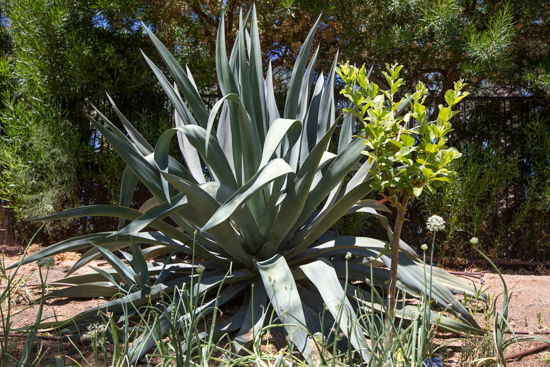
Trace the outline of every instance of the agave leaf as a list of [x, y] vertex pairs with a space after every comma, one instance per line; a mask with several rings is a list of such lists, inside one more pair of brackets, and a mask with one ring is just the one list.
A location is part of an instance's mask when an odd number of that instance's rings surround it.
[[220, 182], [228, 185], [236, 190], [238, 186], [233, 172], [216, 139], [209, 138], [208, 143], [210, 153], [208, 157], [206, 154], [205, 144], [206, 142], [206, 130], [198, 126], [190, 125], [189, 125], [168, 130], [162, 134], [158, 141], [155, 149], [154, 158], [159, 170], [163, 172], [167, 172], [169, 160], [168, 153], [172, 137], [179, 131], [183, 133], [199, 153], [208, 166], [214, 171]]
[[[388, 239], [393, 238], [393, 231], [390, 226], [388, 218], [385, 216], [380, 214], [368, 213], [374, 215], [382, 226], [387, 231]], [[399, 244], [401, 250], [405, 252], [412, 260], [416, 261], [420, 261], [420, 259], [414, 250], [406, 244], [401, 238]]]
[[[87, 216], [96, 216], [121, 217], [126, 219], [133, 220], [140, 218], [143, 214], [137, 210], [116, 205], [90, 205], [92, 206], [80, 207], [71, 209], [41, 218], [33, 219], [33, 221], [45, 221]], [[158, 221], [151, 224], [152, 227], [169, 235], [178, 240], [183, 242], [187, 240], [189, 237], [180, 232], [175, 228], [166, 223], [161, 221]]]
[[331, 113], [334, 114], [335, 107], [334, 104], [334, 87], [335, 69], [337, 65], [338, 51], [337, 51], [334, 59], [332, 68], [327, 81], [326, 85], [324, 86], [320, 102], [318, 119], [316, 123], [317, 129], [317, 141], [320, 141], [330, 126], [330, 124], [335, 122], [335, 118], [331, 118]]
[[316, 83], [309, 108], [305, 118], [305, 123], [303, 127], [301, 150], [301, 155], [300, 162], [304, 162], [307, 157], [317, 144], [317, 126], [319, 110], [324, 80], [324, 74], [321, 72]]
[[345, 196], [358, 185], [364, 182], [370, 175], [370, 170], [375, 162], [368, 163], [370, 162], [364, 162], [361, 166], [349, 181], [344, 190], [339, 196]]
[[144, 213], [159, 205], [160, 204], [158, 200], [154, 197], [151, 197], [137, 210], [143, 213]]
[[[261, 143], [258, 131], [247, 112], [238, 95], [232, 93], [226, 95], [216, 102], [209, 116], [205, 145], [205, 154], [208, 155], [208, 144], [215, 119], [218, 111], [221, 107], [225, 100], [233, 101], [236, 108], [237, 117], [236, 122], [232, 120], [232, 126], [237, 125], [240, 133], [240, 138], [242, 154], [247, 158], [243, 160], [244, 177], [245, 183], [256, 173], [260, 163], [261, 153]], [[232, 137], [234, 132], [232, 130]]]
[[266, 143], [261, 140], [265, 137], [269, 127], [268, 123], [265, 93], [265, 88], [262, 67], [262, 60], [260, 46], [259, 33], [257, 24], [256, 9], [254, 4], [253, 6], [252, 13], [250, 43], [250, 90], [252, 98], [252, 105], [254, 109], [254, 115], [258, 132], [262, 143]]
[[133, 279], [137, 274], [133, 270], [133, 269], [126, 265], [112, 253], [100, 247], [97, 247], [106, 261], [114, 268], [125, 283], [130, 286], [134, 283]]
[[[243, 125], [248, 125], [258, 132], [259, 130], [256, 123], [255, 110], [253, 104], [248, 69], [247, 54], [245, 44], [246, 33], [242, 19], [242, 12], [240, 12], [239, 21], [239, 30], [238, 35], [235, 41], [237, 45], [237, 50], [239, 57], [236, 66], [238, 69], [238, 82], [240, 102], [249, 115], [250, 123]], [[243, 144], [243, 154], [245, 154], [244, 149], [245, 144]], [[239, 111], [239, 120], [241, 119], [241, 114]], [[262, 145], [258, 139], [259, 145]], [[240, 121], [243, 127], [242, 121]]]
[[286, 331], [304, 358], [310, 365], [313, 364], [311, 356], [311, 348], [309, 342], [309, 337], [306, 331], [306, 325], [300, 297], [290, 269], [284, 257], [276, 255], [272, 258], [262, 262], [258, 262], [257, 264], [266, 292]]
[[[104, 115], [92, 104], [92, 107], [97, 115], [102, 119], [110, 131], [125, 143], [137, 152], [138, 154], [143, 155], [141, 152], [129, 138], [121, 131]], [[92, 122], [98, 124], [102, 125], [91, 116], [89, 114], [88, 117]]]
[[362, 237], [358, 241], [359, 237], [351, 236], [337, 236], [330, 240], [316, 245], [300, 252], [296, 254], [296, 256], [289, 257], [289, 263], [293, 265], [305, 262], [311, 259], [327, 256], [338, 253], [340, 254], [348, 252], [354, 253], [357, 250], [356, 254], [367, 257], [376, 257], [380, 252], [384, 250], [386, 243], [377, 239]]
[[157, 344], [160, 340], [170, 329], [170, 321], [169, 317], [162, 313], [155, 321], [153, 326], [146, 325], [144, 329], [132, 343], [127, 353], [129, 360], [129, 365], [133, 366], [137, 364], [138, 360], [142, 358], [153, 346]]
[[[164, 75], [152, 61], [142, 52], [143, 56], [147, 62], [149, 66], [157, 78], [180, 117], [186, 116], [187, 112], [185, 105], [179, 96], [178, 92], [174, 89]], [[166, 199], [170, 202], [170, 198], [168, 185], [165, 181], [161, 179], [162, 184]]]
[[222, 108], [219, 118], [218, 122], [218, 126], [216, 134], [220, 146], [223, 151], [232, 170], [233, 174], [235, 174], [235, 168], [233, 154], [231, 122], [231, 115], [229, 110], [228, 103], [225, 103]]
[[[171, 251], [176, 250], [192, 254], [192, 249], [187, 246], [191, 241], [184, 243], [173, 239], [172, 237], [161, 232], [143, 232], [136, 234], [132, 234], [125, 236], [113, 237], [109, 236], [112, 232], [107, 232], [104, 237], [96, 239], [90, 239], [86, 241], [87, 247], [92, 246], [92, 243], [97, 246], [102, 247], [112, 252], [122, 248], [127, 247], [130, 243], [132, 238], [140, 243], [151, 244], [162, 244], [162, 248]], [[81, 267], [102, 256], [97, 248], [93, 247], [84, 254], [80, 258], [67, 273], [67, 276], [73, 273]], [[155, 246], [143, 250], [144, 255], [156, 256], [154, 251], [159, 247]]]
[[292, 148], [299, 138], [301, 133], [301, 122], [298, 120], [276, 119], [270, 127], [267, 133], [262, 154], [261, 162], [259, 166], [260, 168], [266, 165], [269, 160], [270, 160], [283, 139], [284, 138], [288, 138], [288, 143], [289, 148]]
[[[163, 245], [158, 245], [154, 246], [148, 247], [142, 250], [143, 255], [146, 260], [148, 260], [153, 259], [162, 255], [171, 254], [176, 251], [174, 249], [169, 246]], [[192, 248], [186, 249], [192, 252]], [[186, 251], [181, 251], [184, 252]]]
[[143, 155], [147, 155], [152, 153], [153, 149], [147, 141], [134, 127], [125, 117], [119, 110], [114, 102], [107, 92], [107, 96], [111, 104], [125, 128], [131, 141], [133, 142], [136, 147]]
[[[193, 183], [197, 183], [193, 176], [189, 173], [183, 165], [170, 156], [168, 158], [168, 163], [167, 172], [171, 174], [179, 177]], [[154, 157], [154, 153], [144, 157], [151, 165], [151, 166], [156, 167], [156, 165]], [[165, 182], [162, 183], [165, 184]]]
[[304, 205], [303, 210], [297, 222], [301, 223], [307, 219], [314, 211], [315, 209], [322, 201], [345, 177], [352, 169], [361, 157], [361, 152], [364, 148], [363, 139], [357, 138], [344, 149], [343, 153], [337, 156], [331, 164], [315, 187], [310, 192]]
[[[196, 214], [198, 221], [207, 222], [213, 216], [220, 206], [211, 196], [199, 187], [186, 181], [171, 176], [170, 178], [174, 184], [178, 184], [177, 188], [183, 191], [187, 196], [190, 206]], [[215, 227], [210, 228], [209, 232], [215, 239], [222, 249], [238, 261], [248, 266], [252, 266], [252, 260], [249, 255], [245, 252], [242, 246], [243, 240], [235, 231], [231, 225], [227, 222], [223, 222]], [[168, 173], [164, 175], [168, 178]]]
[[[72, 318], [57, 322], [49, 322], [41, 323], [39, 329], [45, 329], [53, 327], [60, 328], [80, 323], [80, 322], [96, 315], [98, 311], [111, 312], [116, 314], [123, 313], [124, 309], [132, 305], [136, 308], [138, 308], [150, 302], [154, 302], [159, 299], [161, 292], [153, 288], [151, 289], [141, 290], [128, 294], [123, 298], [119, 298], [95, 307], [89, 309]], [[225, 272], [216, 274], [211, 276], [204, 274], [200, 284], [196, 284], [195, 291], [198, 294], [205, 292], [220, 284], [223, 279], [225, 284], [231, 284], [233, 281], [241, 284], [252, 276], [250, 272], [239, 269], [227, 277]], [[173, 292], [176, 285], [171, 285], [166, 288], [163, 288], [163, 292], [168, 293]], [[179, 288], [184, 282], [177, 280]]]
[[[447, 332], [459, 334], [480, 335], [484, 335], [485, 334], [483, 330], [471, 326], [455, 320], [441, 314], [434, 312], [430, 313], [431, 324], [437, 326], [437, 330], [441, 332]], [[370, 310], [372, 309], [381, 312], [385, 312], [388, 308], [387, 301], [382, 305], [377, 297], [372, 298], [370, 292], [357, 287], [351, 284], [347, 284], [347, 294], [360, 302], [365, 308]], [[398, 318], [404, 318], [408, 320], [411, 320], [415, 313], [419, 314], [419, 310], [417, 306], [407, 305], [403, 306], [403, 302], [397, 302], [395, 316]]]
[[[117, 272], [118, 277], [117, 277], [119, 280], [116, 280], [115, 277], [108, 272], [104, 270], [90, 265], [89, 267], [94, 270], [99, 274], [106, 278], [112, 284], [111, 287], [114, 286], [118, 293], [122, 293], [123, 294], [127, 292], [123, 292], [120, 285], [120, 279], [122, 279], [121, 275]], [[76, 292], [77, 291], [81, 292], [81, 288], [87, 289], [88, 287], [87, 286], [91, 284], [89, 282], [88, 284], [84, 284], [79, 286], [74, 287]], [[133, 282], [125, 284], [129, 287], [133, 286]]]
[[[435, 279], [433, 279], [433, 283], [431, 285], [431, 297], [439, 306], [455, 311], [461, 320], [471, 326], [480, 329], [479, 325], [472, 316], [460, 302], [454, 299], [452, 293]], [[421, 293], [425, 289], [424, 280], [424, 267], [417, 264], [408, 256], [404, 252], [399, 252], [399, 267], [398, 271], [400, 275], [400, 280], [407, 286], [419, 293]], [[391, 264], [391, 259], [387, 256], [382, 256], [381, 259], [389, 268]], [[429, 270], [427, 272], [429, 275]]]
[[[183, 156], [187, 164], [188, 169], [198, 183], [204, 183], [205, 181], [202, 165], [197, 151], [189, 142], [183, 133], [179, 132], [177, 134], [178, 143]], [[185, 126], [181, 118], [177, 112], [175, 112], [175, 127], [180, 127]]]
[[9, 270], [21, 265], [24, 265], [35, 261], [41, 258], [55, 255], [69, 251], [73, 251], [92, 246], [91, 241], [103, 239], [113, 232], [103, 232], [105, 233], [100, 233], [85, 235], [58, 242], [58, 243], [49, 246], [37, 252], [25, 257], [19, 262], [13, 264], [6, 269]]
[[[255, 218], [247, 206], [243, 205], [239, 210], [235, 210], [230, 216], [229, 218], [234, 221], [240, 231], [242, 231], [244, 238], [246, 238], [248, 243], [255, 245], [257, 245], [265, 242], [259, 230]], [[213, 197], [217, 203], [221, 205], [228, 201], [231, 197], [235, 195], [235, 190], [228, 186], [219, 183], [210, 182], [200, 186], [201, 188]], [[174, 186], [179, 183], [174, 182]]]
[[179, 88], [187, 100], [192, 111], [195, 115], [199, 124], [204, 127], [206, 126], [206, 122], [208, 118], [208, 114], [201, 97], [194, 83], [194, 81], [187, 76], [175, 58], [149, 29], [142, 22], [142, 25], [163, 59], [175, 80]]
[[257, 174], [238, 190], [223, 204], [201, 229], [201, 231], [206, 231], [213, 227], [218, 225], [227, 219], [236, 210], [243, 205], [262, 189], [277, 177], [294, 172], [283, 159], [278, 158], [269, 162], [266, 166], [259, 170]]
[[[232, 213], [230, 217], [237, 225], [242, 234], [247, 240], [247, 246], [255, 247], [264, 242], [264, 240], [259, 230], [254, 217], [247, 206], [243, 206], [241, 210], [237, 210]], [[215, 182], [209, 182], [200, 185], [200, 188], [214, 199], [220, 205], [227, 201], [236, 191], [226, 185]], [[185, 190], [187, 184], [183, 183], [181, 179], [168, 174], [164, 174], [165, 179], [177, 188], [181, 190]], [[180, 210], [179, 215], [194, 223], [199, 227], [202, 227], [205, 223], [204, 221], [200, 221], [193, 210], [190, 211], [192, 212], [185, 215]], [[215, 248], [222, 249], [215, 244], [214, 244]]]
[[316, 60], [318, 55], [320, 46], [317, 46], [316, 50], [311, 58], [302, 81], [302, 82], [298, 106], [298, 121], [304, 121], [308, 110], [308, 99], [310, 95], [310, 90], [314, 73]]
[[61, 298], [65, 297], [76, 298], [97, 298], [102, 297], [108, 299], [120, 293], [120, 289], [110, 286], [103, 286], [91, 284], [85, 284], [83, 285], [68, 287], [61, 289], [55, 290], [47, 295], [46, 298]]
[[[132, 198], [135, 192], [138, 181], [138, 178], [132, 170], [132, 169], [127, 166], [124, 171], [121, 181], [120, 198], [119, 206], [129, 207], [131, 203]], [[123, 228], [125, 223], [126, 219], [120, 217], [118, 226], [119, 230]]]
[[298, 117], [297, 109], [300, 96], [300, 91], [304, 72], [313, 41], [316, 29], [321, 18], [320, 15], [316, 22], [306, 38], [301, 48], [296, 60], [290, 82], [285, 105], [284, 114], [284, 118], [289, 119], [297, 119]]
[[360, 353], [364, 361], [370, 361], [369, 347], [360, 328], [356, 315], [340, 284], [339, 280], [334, 269], [328, 260], [321, 258], [311, 263], [299, 267], [314, 285], [315, 285], [329, 310], [337, 322], [345, 336], [349, 339], [351, 343]]
[[268, 117], [269, 127], [276, 120], [280, 118], [280, 116], [276, 102], [274, 89], [273, 86], [273, 82], [272, 69], [271, 62], [269, 62], [266, 78], [266, 105]]
[[[173, 274], [177, 273], [183, 276], [183, 278], [179, 278], [182, 284], [186, 282], [186, 280], [190, 274], [193, 267], [189, 264], [157, 264], [149, 264], [148, 273], [153, 277], [166, 272]], [[80, 284], [88, 284], [102, 282], [104, 281], [104, 276], [98, 273], [92, 272], [79, 275], [67, 276], [57, 281], [60, 283], [71, 284], [77, 285]], [[111, 275], [117, 282], [121, 282], [122, 279], [114, 268], [109, 267], [101, 269], [101, 270]], [[212, 262], [202, 262], [201, 264], [211, 270], [219, 270], [219, 268], [215, 268]]]
[[[143, 287], [144, 286], [151, 286], [149, 279], [148, 265], [144, 256], [140, 248], [136, 244], [132, 238], [131, 240], [131, 251], [133, 259], [132, 265], [133, 269], [137, 274], [140, 281], [134, 278], [139, 285]], [[143, 284], [139, 284], [140, 282]]]
[[119, 236], [128, 235], [132, 233], [137, 233], [154, 222], [159, 221], [173, 213], [178, 211], [189, 204], [185, 193], [180, 193], [171, 198], [171, 202], [165, 202], [159, 205], [138, 217], [134, 219], [134, 221], [122, 229], [112, 235], [113, 236]]
[[[359, 281], [364, 282], [368, 279], [373, 286], [384, 289], [388, 289], [389, 270], [385, 268], [381, 268], [372, 266], [372, 273], [370, 266], [366, 264], [356, 263], [349, 261], [332, 261], [332, 265], [337, 273], [340, 279], [346, 279], [347, 276], [348, 281]], [[403, 283], [398, 280], [396, 284], [397, 288], [408, 292], [410, 289], [404, 286]], [[345, 287], [345, 283], [341, 285]]]
[[370, 187], [370, 180], [359, 185], [347, 195], [336, 202], [331, 208], [327, 210], [325, 215], [314, 221], [303, 229], [298, 232], [287, 248], [289, 251], [286, 256], [292, 258], [304, 250], [331, 227], [335, 222], [345, 214], [350, 206], [362, 197], [366, 195], [372, 190]]
[[155, 197], [162, 201], [166, 200], [160, 176], [157, 170], [149, 164], [145, 158], [113, 133], [98, 123], [94, 122], [94, 126], [101, 132], [121, 157], [134, 172], [139, 179], [146, 185]]
[[[241, 68], [237, 66], [239, 66], [241, 54], [240, 49], [240, 39], [243, 35], [242, 36], [242, 32], [238, 32], [237, 36], [233, 45], [231, 53], [229, 60], [230, 69], [233, 74], [235, 82], [240, 81], [241, 75], [240, 77]], [[245, 16], [244, 24], [247, 24], [250, 14], [250, 9]], [[243, 24], [242, 20], [242, 8], [239, 11], [239, 20], [240, 24]], [[240, 91], [241, 86], [238, 82], [236, 86]]]
[[316, 221], [320, 221], [329, 211], [334, 205], [337, 199], [337, 195], [338, 195], [342, 187], [342, 183], [340, 183], [331, 191], [322, 209], [319, 211], [312, 213], [308, 219], [303, 223], [302, 228], [306, 228], [312, 223]]
[[479, 294], [473, 286], [464, 282], [460, 279], [450, 274], [444, 270], [437, 267], [432, 267], [433, 277], [439, 281], [439, 282], [447, 287], [454, 293], [460, 294], [465, 293], [473, 297], [479, 297], [486, 302], [487, 299], [487, 294], [483, 292], [484, 293]]
[[84, 207], [79, 207], [66, 210], [62, 212], [39, 218], [33, 219], [31, 221], [48, 221], [78, 217], [89, 216], [99, 216], [122, 217], [126, 219], [134, 220], [142, 214], [142, 213], [134, 209], [116, 205], [109, 205], [105, 204], [103, 205], [92, 205]]
[[[219, 85], [223, 95], [226, 95], [232, 93], [238, 93], [238, 88], [229, 64], [226, 51], [225, 34], [225, 28], [224, 13], [222, 12], [218, 29], [216, 48], [216, 69]], [[236, 43], [234, 47], [238, 47]]]
[[[190, 70], [186, 63], [186, 74], [190, 82], [199, 96], [200, 98], [200, 94], [193, 77]], [[204, 107], [204, 104], [203, 105]]]
[[[352, 136], [354, 131], [355, 121], [355, 117], [350, 113], [346, 112], [343, 121], [339, 136], [338, 150], [338, 154], [341, 154], [343, 151], [352, 140]], [[354, 108], [353, 103], [348, 108]]]
[[335, 341], [337, 349], [342, 350], [348, 349], [348, 341], [343, 338], [339, 338], [332, 330], [335, 325], [335, 321], [330, 312], [326, 312], [323, 299], [320, 295], [302, 286], [298, 286], [298, 290], [303, 302], [302, 301], [305, 316], [308, 323], [308, 329], [311, 321], [312, 326], [309, 330], [313, 333], [318, 332], [323, 332], [325, 339], [325, 345], [332, 345]]
[[377, 211], [381, 211], [386, 212], [391, 214], [393, 212], [383, 204], [378, 204], [377, 200], [369, 199], [361, 201], [356, 204], [350, 208], [346, 214], [350, 214], [355, 213], [362, 212], [371, 213], [369, 214], [377, 213]]
[[318, 166], [324, 151], [325, 151], [331, 135], [336, 125], [333, 125], [322, 140], [312, 151], [303, 164], [295, 179], [289, 186], [286, 191], [286, 196], [283, 202], [267, 239], [264, 249], [260, 255], [265, 258], [269, 255], [273, 256], [276, 252], [281, 250], [286, 245], [286, 241], [291, 229], [296, 225], [296, 221], [300, 215], [300, 210], [307, 199], [308, 193], [315, 174], [315, 170]]

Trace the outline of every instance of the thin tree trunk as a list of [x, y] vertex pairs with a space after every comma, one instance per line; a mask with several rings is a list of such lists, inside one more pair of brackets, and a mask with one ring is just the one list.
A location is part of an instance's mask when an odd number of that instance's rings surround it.
[[394, 227], [394, 232], [391, 244], [392, 257], [391, 257], [390, 280], [389, 278], [390, 286], [390, 298], [389, 313], [390, 319], [392, 319], [396, 303], [396, 289], [398, 266], [399, 245], [401, 232], [404, 221], [404, 210], [398, 209], [397, 218]]

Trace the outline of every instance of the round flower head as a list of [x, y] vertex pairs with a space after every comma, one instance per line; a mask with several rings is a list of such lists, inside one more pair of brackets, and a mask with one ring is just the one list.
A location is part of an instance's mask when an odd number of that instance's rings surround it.
[[435, 232], [444, 230], [445, 228], [445, 222], [442, 217], [441, 217], [437, 215], [432, 215], [427, 221], [427, 228], [431, 231]]
[[37, 262], [37, 266], [40, 268], [44, 267], [48, 268], [52, 267], [55, 263], [55, 260], [51, 257], [47, 257], [45, 258], [40, 258]]
[[425, 244], [422, 244], [421, 248], [424, 252], [425, 251], [428, 249], [428, 246]]
[[323, 334], [319, 332], [318, 332], [314, 334], [313, 333], [313, 337], [318, 344], [323, 345], [325, 341], [325, 338]]
[[478, 239], [477, 237], [473, 237], [470, 239], [470, 243], [475, 245], [476, 244], [478, 243]]
[[206, 268], [202, 265], [198, 265], [196, 269], [197, 273], [200, 274], [204, 273], [205, 269]]
[[351, 252], [347, 252], [346, 256], [345, 257], [346, 261], [347, 260], [351, 259], [352, 255]]

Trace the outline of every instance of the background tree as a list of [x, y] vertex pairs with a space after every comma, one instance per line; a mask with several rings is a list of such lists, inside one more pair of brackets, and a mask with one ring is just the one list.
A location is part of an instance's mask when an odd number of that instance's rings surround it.
[[330, 0], [320, 1], [295, 0], [295, 7], [323, 10], [332, 24], [336, 24], [338, 45], [342, 53], [341, 60], [348, 60], [352, 63], [374, 65], [373, 81], [382, 86], [386, 84], [381, 74], [385, 63], [398, 63], [405, 66], [403, 76], [410, 91], [418, 81], [423, 81], [434, 95], [442, 95], [459, 79], [464, 79], [469, 85], [470, 90], [488, 94], [547, 94], [550, 90], [550, 62], [547, 55], [550, 50], [550, 4], [546, 1], [495, 0], [483, 1], [472, 0], [428, 1], [406, 0], [375, 0], [339, 2]]

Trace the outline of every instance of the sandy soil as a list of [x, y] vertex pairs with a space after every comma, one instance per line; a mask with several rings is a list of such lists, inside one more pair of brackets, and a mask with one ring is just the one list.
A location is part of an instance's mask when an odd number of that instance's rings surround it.
[[[509, 291], [512, 295], [509, 311], [509, 318], [514, 331], [526, 332], [532, 335], [544, 333], [548, 333], [550, 329], [550, 275], [539, 275], [549, 273], [544, 269], [539, 269], [535, 272], [515, 271], [515, 274], [504, 274]], [[34, 323], [38, 306], [31, 301], [39, 296], [39, 289], [30, 287], [19, 287], [12, 304], [13, 327], [19, 327]], [[60, 299], [46, 301], [43, 313], [43, 318], [49, 318], [57, 315], [58, 319], [68, 318], [105, 301], [96, 299], [86, 300], [76, 300]], [[61, 348], [65, 348], [65, 353], [70, 357], [82, 362], [82, 358], [70, 343], [60, 343], [55, 340], [40, 340], [43, 350], [47, 350], [46, 356], [40, 365], [53, 364], [55, 355], [60, 353]], [[48, 281], [60, 280], [80, 256], [77, 252], [55, 256], [56, 264], [50, 271]], [[460, 349], [469, 342], [459, 341], [452, 341], [450, 348], [441, 354], [445, 366], [465, 366], [464, 360], [460, 361]], [[497, 274], [488, 273], [483, 276], [482, 280], [474, 280], [477, 286], [484, 286], [491, 298], [503, 292], [503, 286]], [[509, 367], [549, 367], [550, 365], [541, 361], [541, 352], [508, 362]], [[27, 278], [27, 284], [39, 283], [37, 264], [29, 264], [22, 267], [19, 274]], [[540, 342], [522, 343], [518, 346], [514, 345], [506, 351], [507, 355], [539, 346]], [[449, 342], [457, 336], [439, 334], [436, 339], [436, 343]], [[10, 250], [9, 257], [4, 260], [7, 267], [20, 258]], [[93, 352], [84, 346], [78, 345], [87, 359], [91, 359]], [[102, 267], [109, 266], [104, 260], [93, 262], [94, 266]], [[502, 309], [502, 295], [497, 301], [497, 311]], [[479, 320], [480, 324], [484, 324], [483, 312], [476, 315]], [[80, 274], [89, 271], [88, 267], [78, 270], [76, 274]], [[40, 247], [34, 245], [30, 252], [36, 252]], [[17, 353], [23, 343], [19, 342], [15, 349]], [[479, 344], [479, 340], [470, 340], [470, 344]], [[466, 281], [472, 278], [461, 278]], [[550, 335], [542, 335], [548, 339]]]
[[[548, 339], [550, 335], [547, 334], [550, 329], [550, 298], [548, 294], [550, 290], [550, 275], [538, 275], [536, 271], [529, 274], [503, 274], [508, 288], [508, 292], [512, 294], [509, 309], [509, 320], [512, 327], [519, 337], [533, 336], [537, 335]], [[484, 285], [491, 300], [500, 295], [497, 301], [497, 310], [502, 311], [502, 293], [504, 289], [500, 277], [495, 273], [488, 273], [483, 276], [482, 281], [475, 281], [476, 286]], [[541, 356], [544, 350], [530, 355], [508, 361], [508, 367], [549, 367], [550, 365], [541, 361]], [[461, 341], [451, 343], [455, 351], [446, 353], [442, 356], [447, 365], [452, 366], [464, 365], [465, 360], [461, 361], [459, 349], [468, 342]], [[518, 345], [514, 344], [506, 350], [505, 355], [509, 355], [519, 352], [526, 351], [545, 344], [540, 342], [523, 342]], [[475, 316], [482, 326], [487, 325], [481, 311]], [[443, 335], [439, 335], [439, 342], [450, 341]], [[472, 339], [470, 343], [480, 343], [480, 339]], [[505, 339], [512, 338], [513, 334], [506, 334]], [[466, 281], [468, 278], [461, 277]], [[550, 351], [549, 347], [546, 351]]]

